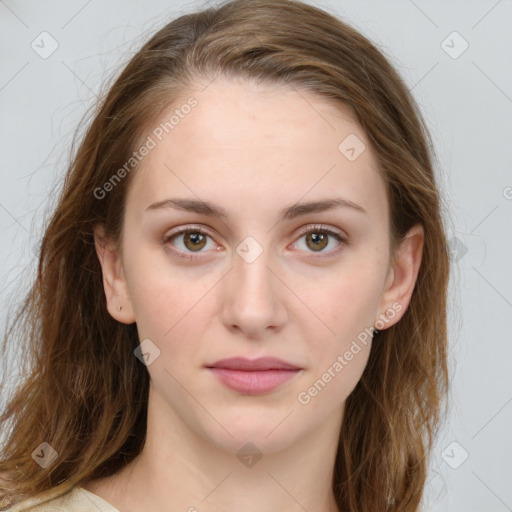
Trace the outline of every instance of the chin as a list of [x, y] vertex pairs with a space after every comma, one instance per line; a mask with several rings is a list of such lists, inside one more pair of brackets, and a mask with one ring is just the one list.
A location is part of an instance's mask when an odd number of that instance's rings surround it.
[[294, 427], [295, 421], [290, 413], [293, 409], [288, 410], [271, 410], [242, 413], [238, 411], [233, 415], [215, 415], [221, 425], [225, 427], [229, 434], [221, 427], [212, 431], [212, 424], [208, 425], [207, 429], [203, 430], [203, 434], [211, 443], [224, 450], [237, 455], [243, 449], [250, 451], [251, 447], [247, 446], [249, 442], [256, 447], [259, 452], [268, 454], [280, 451], [290, 446], [300, 434]]

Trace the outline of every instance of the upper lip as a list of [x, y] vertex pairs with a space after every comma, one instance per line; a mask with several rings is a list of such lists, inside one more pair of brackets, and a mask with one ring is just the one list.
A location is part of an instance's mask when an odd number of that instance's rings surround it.
[[206, 367], [211, 368], [220, 368], [236, 370], [254, 371], [261, 370], [270, 370], [274, 369], [279, 370], [299, 370], [300, 368], [292, 364], [274, 357], [263, 357], [252, 360], [241, 357], [237, 357], [233, 358], [229, 358], [220, 360]]

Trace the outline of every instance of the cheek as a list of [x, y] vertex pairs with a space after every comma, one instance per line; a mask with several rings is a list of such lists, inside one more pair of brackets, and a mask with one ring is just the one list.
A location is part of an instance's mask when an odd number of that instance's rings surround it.
[[169, 257], [161, 246], [152, 246], [140, 247], [132, 240], [126, 241], [127, 255], [125, 261], [127, 281], [137, 323], [141, 336], [164, 339], [172, 335], [173, 331], [181, 328], [184, 320], [197, 315], [197, 311], [202, 308], [200, 302], [207, 294], [213, 283], [211, 277], [201, 276], [188, 268], [180, 269], [177, 265], [173, 265]]
[[297, 397], [298, 403], [307, 407], [309, 412], [317, 411], [318, 416], [324, 414], [325, 410], [334, 409], [342, 405], [358, 383], [364, 371], [370, 354], [375, 316], [379, 295], [379, 288], [372, 279], [364, 282], [357, 276], [345, 280], [329, 287], [324, 296], [318, 297], [315, 306], [322, 321], [321, 326], [316, 318], [308, 322], [306, 334], [310, 352], [312, 354], [310, 372]]
[[344, 350], [336, 351], [324, 364], [320, 364], [318, 368], [313, 370], [310, 378], [300, 390], [297, 395], [297, 401], [305, 410], [310, 418], [320, 418], [325, 416], [325, 412], [330, 410], [334, 411], [343, 405], [360, 380], [367, 363], [371, 347], [371, 342], [361, 343], [356, 341], [347, 345]]
[[132, 299], [139, 332], [146, 337], [152, 336], [166, 344], [172, 343], [172, 339], [180, 332], [182, 337], [185, 331], [188, 337], [193, 336], [194, 329], [199, 328], [199, 318], [206, 318], [205, 305], [207, 301], [202, 300], [209, 290], [204, 288], [197, 283], [191, 285], [189, 280], [181, 282], [177, 279], [162, 279], [153, 281], [148, 278], [134, 287], [135, 295]]
[[322, 288], [308, 286], [302, 288], [301, 298], [315, 313], [323, 325], [322, 329], [328, 338], [329, 332], [332, 339], [338, 340], [338, 344], [349, 338], [355, 337], [360, 331], [373, 326], [376, 319], [376, 312], [380, 303], [382, 288], [382, 273], [380, 267], [369, 265], [360, 265], [353, 269], [351, 268], [332, 276], [322, 282]]
[[324, 285], [322, 293], [311, 287], [304, 291], [304, 302], [310, 305], [319, 318], [308, 315], [312, 318], [303, 327], [308, 331], [307, 338], [311, 352], [314, 356], [312, 368], [311, 394], [321, 393], [323, 397], [319, 402], [334, 406], [342, 402], [351, 392], [359, 380], [367, 363], [371, 347], [374, 323], [382, 289], [382, 266], [376, 261], [364, 261], [360, 259], [359, 264], [354, 266], [347, 265], [346, 271], [340, 273]]

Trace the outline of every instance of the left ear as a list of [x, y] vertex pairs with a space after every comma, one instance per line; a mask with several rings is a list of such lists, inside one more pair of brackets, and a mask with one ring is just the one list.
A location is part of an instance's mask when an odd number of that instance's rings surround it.
[[422, 224], [415, 224], [407, 233], [404, 239], [400, 245], [395, 255], [395, 259], [389, 270], [380, 305], [379, 315], [375, 322], [375, 328], [378, 330], [383, 330], [390, 327], [399, 321], [405, 313], [409, 305], [416, 282], [422, 259], [422, 255], [424, 242], [424, 230]]

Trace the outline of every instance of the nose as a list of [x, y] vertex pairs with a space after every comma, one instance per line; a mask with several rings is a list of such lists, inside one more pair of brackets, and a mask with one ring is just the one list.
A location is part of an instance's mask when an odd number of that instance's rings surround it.
[[224, 324], [229, 330], [240, 330], [247, 339], [260, 340], [268, 336], [270, 332], [280, 331], [287, 320], [287, 311], [285, 303], [287, 289], [277, 272], [270, 268], [270, 256], [264, 251], [255, 261], [249, 262], [235, 253], [233, 257], [233, 268], [225, 277], [226, 281], [222, 293], [221, 317]]

